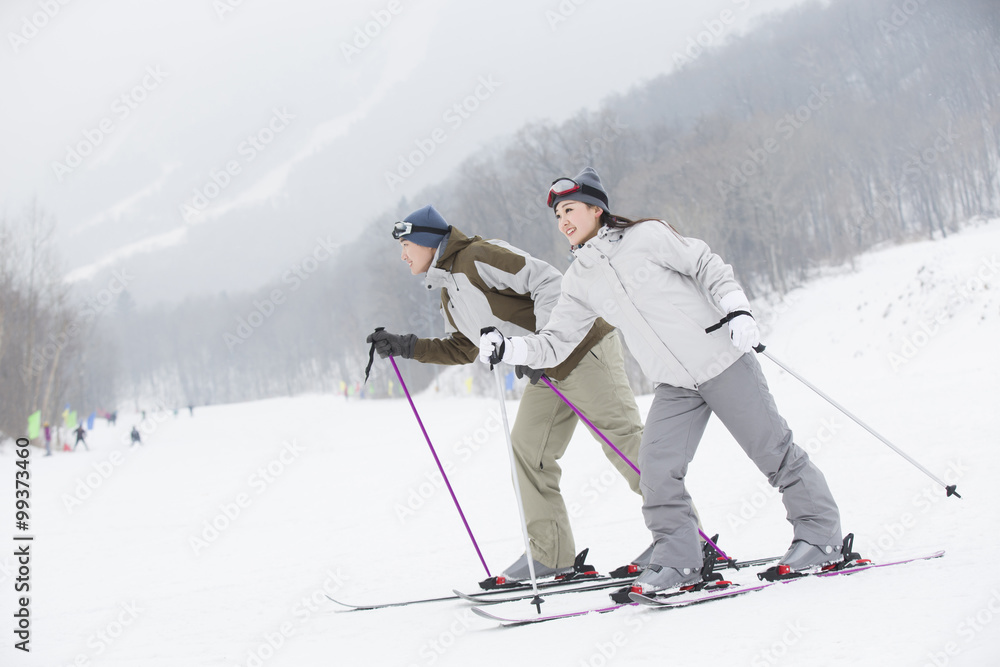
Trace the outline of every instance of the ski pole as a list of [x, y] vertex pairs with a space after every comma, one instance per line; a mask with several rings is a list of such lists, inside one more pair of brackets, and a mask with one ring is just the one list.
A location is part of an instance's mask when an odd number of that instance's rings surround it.
[[[499, 351], [495, 350], [490, 359], [490, 371], [494, 373], [498, 390], [498, 396], [500, 403], [500, 410], [508, 451], [516, 499], [518, 508], [530, 577], [534, 596], [530, 603], [535, 605], [540, 615], [540, 604], [544, 602], [538, 591], [533, 559], [521, 494], [512, 442], [506, 409], [503, 384], [500, 373], [494, 371], [495, 366], [500, 363]], [[481, 333], [488, 331], [484, 328]]]
[[791, 369], [768, 352], [764, 351], [764, 346], [760, 345], [755, 349], [809, 388], [890, 448], [937, 483], [944, 487], [946, 491], [946, 496], [962, 497], [956, 490], [957, 485], [948, 485], [915, 460], [858, 418], [822, 391]]
[[389, 359], [394, 369], [426, 441], [430, 449], [439, 470], [443, 478], [468, 534], [473, 544], [488, 577], [492, 576], [487, 565], [453, 489], [436, 452], [414, 404], [410, 394], [394, 359], [390, 354]]
[[[575, 414], [615, 452], [624, 461], [637, 473], [641, 475], [640, 469], [612, 443], [564, 394], [562, 394], [544, 374], [540, 376], [550, 388], [573, 410]], [[699, 528], [698, 531], [703, 540], [723, 558], [728, 561], [729, 557]]]

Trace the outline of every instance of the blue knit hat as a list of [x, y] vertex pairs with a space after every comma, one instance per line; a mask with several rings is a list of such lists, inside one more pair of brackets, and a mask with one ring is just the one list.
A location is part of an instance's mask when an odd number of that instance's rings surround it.
[[446, 234], [450, 231], [450, 227], [441, 214], [430, 204], [407, 215], [402, 222], [412, 224], [412, 231], [400, 230], [400, 223], [395, 223], [398, 227], [394, 228], [393, 236], [399, 240], [406, 240], [419, 245], [430, 248], [437, 248]]

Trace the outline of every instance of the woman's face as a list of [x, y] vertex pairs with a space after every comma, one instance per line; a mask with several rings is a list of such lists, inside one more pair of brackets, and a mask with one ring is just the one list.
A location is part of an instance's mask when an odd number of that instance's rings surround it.
[[400, 242], [402, 248], [401, 259], [408, 264], [412, 275], [416, 275], [424, 273], [429, 269], [435, 253], [435, 249], [419, 245], [403, 239]]
[[555, 214], [559, 229], [567, 238], [572, 245], [580, 245], [594, 237], [597, 233], [600, 226], [599, 219], [603, 212], [601, 208], [591, 206], [574, 200], [565, 200], [557, 204], [555, 208]]

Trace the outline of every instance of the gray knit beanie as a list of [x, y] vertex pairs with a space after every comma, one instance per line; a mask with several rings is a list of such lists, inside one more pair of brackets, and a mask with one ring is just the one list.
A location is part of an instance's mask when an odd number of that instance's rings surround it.
[[607, 193], [597, 172], [592, 167], [585, 167], [573, 180], [582, 188], [563, 195], [556, 195], [551, 202], [552, 209], [561, 201], [571, 200], [593, 205], [601, 208], [609, 213], [609, 202]]

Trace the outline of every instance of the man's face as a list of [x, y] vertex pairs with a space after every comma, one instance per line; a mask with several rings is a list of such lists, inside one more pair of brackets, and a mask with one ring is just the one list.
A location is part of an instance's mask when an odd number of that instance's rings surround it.
[[412, 275], [419, 275], [427, 272], [431, 265], [435, 252], [435, 248], [430, 248], [413, 243], [403, 238], [400, 242], [402, 249], [401, 256], [401, 260], [408, 264]]

